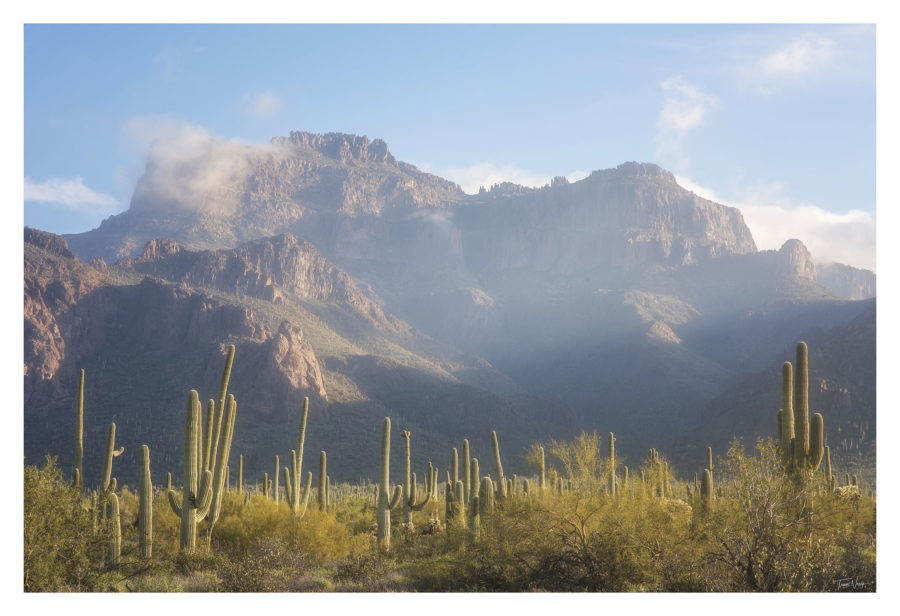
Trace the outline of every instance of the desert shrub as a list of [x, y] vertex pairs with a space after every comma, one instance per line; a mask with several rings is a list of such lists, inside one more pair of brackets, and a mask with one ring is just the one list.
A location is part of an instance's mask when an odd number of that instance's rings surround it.
[[29, 592], [68, 591], [87, 591], [103, 589], [106, 582], [101, 562], [105, 538], [101, 531], [94, 534], [88, 504], [77, 489], [73, 488], [64, 480], [55, 458], [48, 457], [43, 467], [26, 466], [24, 470], [24, 591]]

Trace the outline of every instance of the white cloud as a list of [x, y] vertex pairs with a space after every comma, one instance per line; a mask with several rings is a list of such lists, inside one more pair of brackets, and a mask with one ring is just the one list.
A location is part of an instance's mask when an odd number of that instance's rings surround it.
[[147, 160], [144, 174], [136, 184], [131, 206], [141, 208], [233, 211], [239, 204], [242, 183], [251, 171], [253, 165], [258, 159], [281, 154], [280, 148], [270, 144], [251, 144], [236, 140], [226, 141], [213, 135], [203, 127], [167, 118], [141, 117], [126, 123], [125, 131], [138, 145], [145, 148]]
[[684, 155], [682, 147], [684, 140], [690, 132], [701, 126], [709, 113], [719, 108], [718, 98], [704, 91], [699, 87], [686, 81], [680, 76], [674, 76], [667, 79], [660, 84], [663, 94], [663, 99], [657, 123], [657, 146], [655, 154], [658, 159], [668, 162], [677, 168], [685, 168], [689, 166], [689, 159]]
[[726, 200], [720, 197], [712, 190], [697, 184], [682, 176], [676, 176], [678, 183], [702, 197], [739, 208], [759, 249], [778, 249], [787, 239], [798, 238], [806, 245], [816, 262], [838, 262], [875, 271], [875, 218], [871, 213], [860, 210], [851, 210], [845, 213], [830, 212], [812, 204], [797, 202], [785, 197], [781, 183], [757, 183], [740, 190], [736, 199]]
[[817, 34], [808, 33], [794, 39], [772, 53], [760, 59], [755, 65], [756, 69], [761, 76], [774, 77], [794, 77], [798, 75], [816, 72], [831, 65], [838, 53], [838, 46], [835, 41]]
[[24, 201], [53, 203], [63, 205], [76, 210], [98, 212], [114, 211], [118, 205], [118, 201], [110, 195], [95, 191], [84, 185], [82, 178], [77, 176], [74, 180], [67, 179], [53, 178], [38, 183], [26, 176], [24, 187]]
[[265, 118], [277, 115], [284, 107], [284, 102], [273, 90], [268, 89], [262, 92], [248, 93], [243, 96], [243, 103], [248, 114], [256, 118]]

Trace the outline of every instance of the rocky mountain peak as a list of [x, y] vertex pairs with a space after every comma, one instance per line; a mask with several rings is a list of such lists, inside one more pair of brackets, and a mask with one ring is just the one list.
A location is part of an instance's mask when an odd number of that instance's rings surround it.
[[779, 269], [783, 272], [797, 277], [815, 281], [816, 279], [816, 269], [811, 255], [805, 245], [799, 239], [789, 239], [783, 245], [778, 252], [779, 258]]
[[64, 237], [36, 229], [25, 227], [24, 232], [24, 242], [35, 246], [52, 254], [63, 257], [70, 258], [74, 258], [74, 254], [68, 249], [68, 243]]
[[378, 139], [370, 141], [368, 137], [335, 132], [320, 134], [292, 130], [287, 138], [277, 138], [272, 141], [276, 144], [291, 146], [315, 151], [346, 164], [352, 161], [385, 163], [392, 164], [396, 162], [385, 141]]

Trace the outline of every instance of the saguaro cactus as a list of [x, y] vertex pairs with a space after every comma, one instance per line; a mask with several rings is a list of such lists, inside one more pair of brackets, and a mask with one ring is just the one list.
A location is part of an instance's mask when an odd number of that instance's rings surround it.
[[711, 446], [707, 446], [707, 464], [706, 468], [710, 470], [711, 472], [713, 469], [713, 458]]
[[610, 432], [608, 437], [609, 449], [609, 493], [612, 497], [616, 497], [616, 473], [615, 450], [614, 441], [615, 443], [615, 438], [613, 432]]
[[117, 457], [124, 453], [124, 447], [120, 447], [117, 451], [115, 447], [116, 423], [110, 423], [104, 456], [100, 487], [100, 497], [104, 505], [103, 510], [105, 519], [107, 508], [106, 504], [108, 495], [116, 490], [116, 480], [111, 478], [112, 462], [114, 457]]
[[[782, 403], [783, 407], [779, 413], [779, 442], [786, 465], [796, 471], [814, 471], [818, 469], [824, 455], [824, 421], [821, 413], [815, 413], [810, 422], [808, 396], [808, 349], [806, 343], [801, 341], [796, 348], [796, 371], [794, 375], [793, 391], [791, 391], [791, 366], [788, 361], [783, 365], [782, 380]], [[793, 393], [793, 409], [789, 404]]]
[[403, 508], [404, 520], [406, 524], [412, 525], [412, 511], [421, 511], [430, 501], [431, 497], [430, 493], [426, 493], [424, 500], [420, 503], [416, 503], [415, 474], [411, 474], [410, 433], [407, 429], [401, 432], [401, 436], [404, 440], [405, 452], [404, 458], [405, 462], [403, 480]]
[[498, 490], [497, 495], [500, 500], [506, 499], [507, 493], [507, 488], [502, 466], [498, 441], [496, 431], [492, 431], [492, 444], [494, 463], [494, 469], [497, 475], [497, 480]]
[[545, 456], [544, 449], [542, 446], [539, 446], [539, 473], [538, 484], [539, 490], [542, 494], [544, 492], [546, 485], [545, 460]]
[[83, 369], [80, 372], [79, 382], [76, 394], [76, 418], [73, 480], [73, 486], [80, 490], [82, 489], [83, 479], [83, 405], [84, 383], [85, 373]]
[[[238, 477], [238, 492], [243, 495], [243, 486], [244, 488], [243, 479], [243, 456], [239, 454]], [[286, 495], [289, 490], [286, 486]], [[286, 501], [288, 497], [286, 496]]]
[[701, 509], [704, 514], [708, 514], [710, 511], [714, 493], [713, 490], [713, 482], [712, 475], [709, 469], [704, 469], [702, 474], [700, 494], [701, 494]]
[[291, 451], [291, 468], [284, 467], [284, 479], [286, 498], [293, 514], [302, 518], [305, 514], [307, 509], [312, 477], [311, 471], [307, 474], [305, 483], [301, 491], [300, 483], [301, 479], [303, 451], [305, 439], [305, 435], [309, 404], [308, 396], [306, 397], [302, 407], [297, 445], [297, 449]]
[[470, 480], [469, 485], [470, 487], [469, 502], [471, 502], [472, 498], [477, 495], [480, 488], [480, 475], [479, 462], [477, 458], [472, 458], [470, 468]]
[[318, 486], [318, 500], [319, 510], [323, 512], [327, 511], [327, 460], [325, 451], [320, 451]]
[[830, 447], [825, 445], [824, 449], [825, 453], [825, 463], [826, 461], [825, 470], [826, 484], [829, 492], [834, 492], [835, 488], [835, 478], [832, 473], [832, 469], [830, 455]]
[[181, 505], [178, 503], [176, 494], [172, 489], [167, 492], [169, 503], [174, 513], [181, 518], [180, 543], [180, 550], [186, 552], [192, 551], [196, 548], [197, 523], [205, 517], [212, 503], [212, 490], [213, 474], [208, 470], [202, 471], [202, 478], [198, 479], [201, 464], [200, 455], [200, 404], [197, 392], [193, 389], [188, 395], [184, 455], [184, 470]]
[[109, 569], [117, 569], [120, 563], [121, 549], [121, 533], [120, 514], [118, 497], [114, 492], [110, 492], [107, 498], [110, 512], [108, 521], [109, 529], [109, 534], [106, 563]]
[[[219, 518], [223, 499], [225, 479], [225, 471], [228, 461], [233, 434], [237, 405], [233, 396], [229, 394], [227, 403], [224, 424], [218, 432], [220, 443], [214, 446], [214, 453], [213, 458], [215, 462], [215, 468], [212, 478], [212, 500], [208, 515], [209, 528], [207, 535], [207, 545], [209, 546], [213, 529]], [[214, 454], [218, 451], [218, 455]]]
[[275, 464], [273, 476], [274, 490], [274, 499], [277, 506], [280, 501], [279, 486], [280, 464], [279, 456], [275, 454]]
[[148, 445], [141, 445], [141, 462], [139, 492], [139, 513], [138, 517], [139, 531], [139, 546], [141, 559], [151, 559], [152, 551], [152, 485], [150, 467], [150, 454]]
[[471, 465], [470, 458], [469, 443], [467, 439], [463, 439], [462, 455], [463, 459], [462, 462], [463, 466], [462, 479], [464, 483], [464, 492], [465, 504], [468, 505], [471, 497], [471, 486], [470, 481]]
[[390, 435], [391, 423], [389, 418], [385, 417], [383, 424], [380, 465], [379, 494], [377, 508], [377, 541], [379, 548], [386, 551], [390, 549], [390, 517], [391, 511], [399, 506], [402, 498], [402, 486], [397, 486], [391, 494], [390, 487], [389, 468], [390, 450]]

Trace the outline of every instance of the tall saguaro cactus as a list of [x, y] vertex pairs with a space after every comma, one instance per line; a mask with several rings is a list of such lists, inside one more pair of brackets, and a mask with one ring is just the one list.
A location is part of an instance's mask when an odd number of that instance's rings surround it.
[[212, 531], [219, 518], [223, 500], [225, 481], [225, 472], [228, 462], [233, 434], [237, 405], [233, 396], [229, 394], [227, 403], [223, 426], [219, 434], [219, 442], [214, 447], [214, 452], [218, 450], [218, 456], [214, 455], [215, 469], [212, 478], [212, 500], [208, 515], [209, 526], [207, 536], [207, 545], [210, 544]]
[[85, 373], [83, 369], [80, 372], [79, 382], [76, 394], [76, 419], [73, 480], [73, 486], [80, 490], [82, 489], [83, 481], [83, 409], [84, 383]]
[[546, 480], [545, 457], [544, 448], [539, 445], [539, 473], [538, 484], [539, 492], [542, 493], [544, 492], [546, 485]]
[[791, 362], [784, 362], [782, 376], [782, 408], [779, 412], [779, 441], [786, 466], [795, 471], [814, 471], [818, 469], [824, 455], [824, 421], [821, 413], [815, 413], [810, 421], [808, 394], [808, 349], [806, 343], [801, 341], [796, 348], [796, 369], [794, 376], [793, 389], [791, 385]]
[[463, 466], [462, 479], [464, 483], [464, 492], [465, 504], [468, 505], [471, 497], [471, 489], [470, 480], [471, 466], [469, 444], [468, 439], [463, 440], [462, 454], [463, 458], [462, 463]]
[[400, 504], [403, 494], [402, 486], [396, 486], [392, 494], [390, 488], [390, 437], [391, 423], [389, 418], [385, 417], [383, 423], [380, 463], [378, 502], [376, 507], [377, 523], [377, 541], [379, 548], [386, 551], [390, 549], [390, 518], [391, 510], [396, 509]]
[[608, 437], [609, 449], [609, 471], [610, 475], [609, 480], [609, 493], [612, 497], [616, 497], [616, 473], [615, 450], [615, 438], [613, 432], [610, 432]]
[[404, 460], [405, 460], [403, 480], [403, 508], [404, 520], [406, 524], [412, 525], [412, 511], [420, 511], [430, 502], [431, 494], [427, 489], [424, 500], [420, 503], [416, 503], [415, 474], [411, 474], [410, 433], [407, 429], [400, 434], [404, 440], [405, 452]]
[[318, 500], [319, 510], [323, 512], [327, 511], [327, 459], [325, 450], [320, 452], [319, 468], [318, 491]]
[[180, 541], [180, 551], [189, 552], [195, 550], [197, 535], [197, 523], [206, 516], [212, 503], [212, 492], [213, 474], [208, 470], [203, 470], [201, 479], [199, 478], [201, 462], [200, 457], [200, 401], [196, 391], [192, 390], [188, 395], [184, 453], [184, 469], [181, 504], [178, 503], [176, 494], [172, 489], [167, 492], [169, 503], [175, 515], [181, 518]]
[[114, 422], [110, 424], [104, 455], [104, 460], [101, 477], [100, 490], [100, 497], [104, 503], [103, 511], [105, 516], [107, 509], [106, 503], [108, 495], [116, 490], [116, 483], [115, 479], [111, 479], [112, 463], [114, 457], [117, 457], [124, 453], [124, 447], [115, 450], [116, 425]]
[[700, 493], [701, 497], [701, 509], [704, 514], [708, 514], [711, 510], [711, 506], [714, 496], [712, 475], [710, 469], [704, 469], [702, 476]]
[[153, 489], [150, 468], [150, 454], [148, 445], [141, 445], [141, 463], [139, 489], [139, 513], [138, 517], [139, 533], [139, 546], [141, 558], [146, 559], [152, 558], [152, 495]]
[[284, 481], [287, 500], [293, 514], [301, 518], [306, 514], [312, 479], [312, 472], [308, 473], [301, 491], [302, 462], [309, 403], [308, 397], [306, 397], [302, 407], [298, 437], [297, 449], [291, 451], [291, 468], [284, 467]]
[[497, 492], [497, 496], [501, 501], [505, 499], [507, 495], [507, 488], [502, 466], [500, 455], [499, 445], [496, 431], [492, 431], [492, 444], [494, 463], [494, 468], [497, 475], [497, 483], [498, 487]]

